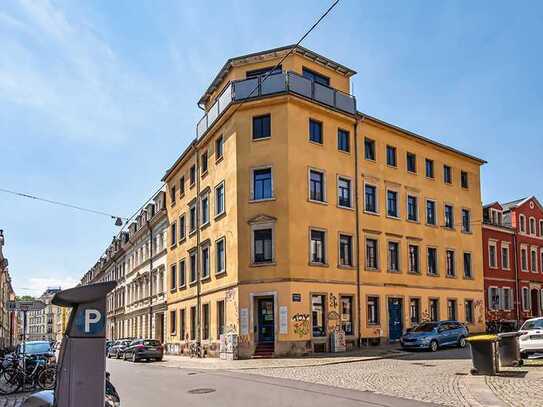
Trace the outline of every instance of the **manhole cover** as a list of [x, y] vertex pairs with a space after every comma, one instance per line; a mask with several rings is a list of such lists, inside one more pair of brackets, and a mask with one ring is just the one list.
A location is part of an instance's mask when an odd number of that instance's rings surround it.
[[192, 389], [188, 391], [188, 393], [193, 394], [203, 394], [215, 392], [217, 390], [210, 388], [195, 388], [197, 389]]
[[190, 372], [186, 375], [196, 375], [199, 373], [194, 372]]

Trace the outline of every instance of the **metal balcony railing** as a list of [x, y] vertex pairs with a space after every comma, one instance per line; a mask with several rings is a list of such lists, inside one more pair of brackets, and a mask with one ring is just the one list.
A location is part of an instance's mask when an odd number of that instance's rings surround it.
[[213, 124], [224, 110], [226, 110], [231, 103], [259, 97], [289, 92], [311, 99], [352, 115], [356, 113], [356, 99], [351, 95], [313, 81], [298, 74], [293, 72], [281, 73], [269, 75], [264, 82], [262, 77], [258, 77], [230, 82], [197, 125], [197, 137], [200, 138]]

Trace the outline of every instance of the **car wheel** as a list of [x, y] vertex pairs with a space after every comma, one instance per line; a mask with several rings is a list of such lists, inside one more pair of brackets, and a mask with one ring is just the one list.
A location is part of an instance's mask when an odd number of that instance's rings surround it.
[[466, 344], [466, 338], [462, 336], [459, 339], [458, 343], [458, 347], [461, 348], [465, 348]]
[[120, 357], [119, 353], [118, 352], [115, 356], [116, 359], [119, 359]]
[[138, 360], [134, 352], [132, 355], [131, 361], [132, 360], [133, 363], [136, 363]]
[[160, 362], [164, 359], [161, 357], [156, 359], [157, 362]]
[[430, 343], [429, 348], [430, 351], [435, 352], [438, 350], [439, 346], [438, 347], [438, 342], [436, 340], [432, 340]]

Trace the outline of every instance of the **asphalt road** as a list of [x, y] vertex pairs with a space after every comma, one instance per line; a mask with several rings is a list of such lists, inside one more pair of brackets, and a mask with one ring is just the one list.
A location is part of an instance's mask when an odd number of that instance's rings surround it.
[[122, 407], [167, 407], [171, 406], [212, 407], [241, 407], [245, 406], [266, 407], [328, 407], [332, 406], [351, 407], [410, 407], [431, 405], [410, 400], [380, 395], [372, 393], [301, 382], [296, 380], [281, 379], [235, 372], [212, 370], [191, 370], [161, 367], [159, 363], [134, 363], [108, 359], [107, 368], [111, 375], [111, 379], [120, 394]]

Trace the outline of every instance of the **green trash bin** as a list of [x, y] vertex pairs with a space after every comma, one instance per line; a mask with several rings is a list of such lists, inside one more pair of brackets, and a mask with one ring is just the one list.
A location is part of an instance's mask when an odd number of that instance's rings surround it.
[[497, 335], [477, 335], [466, 339], [470, 344], [473, 367], [471, 370], [471, 374], [476, 375], [495, 375], [499, 369]]
[[509, 332], [507, 333], [501, 333], [497, 335], [498, 345], [499, 363], [499, 367], [514, 367], [522, 365], [522, 358], [520, 353], [519, 336], [522, 335], [518, 332]]

